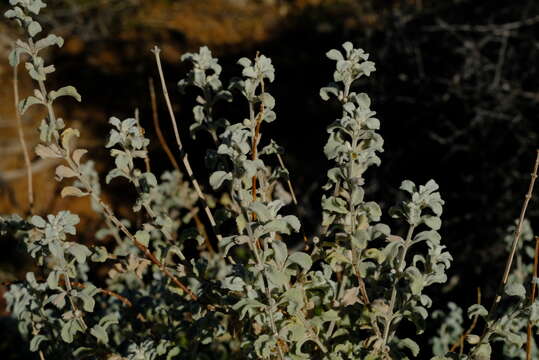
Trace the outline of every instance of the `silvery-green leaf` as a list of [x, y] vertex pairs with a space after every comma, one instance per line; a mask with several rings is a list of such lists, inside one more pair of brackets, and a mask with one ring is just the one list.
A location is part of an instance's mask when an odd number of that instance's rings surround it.
[[106, 248], [102, 246], [96, 246], [92, 249], [94, 253], [92, 254], [91, 259], [94, 262], [103, 262], [107, 260], [108, 258], [108, 252]]
[[86, 149], [77, 149], [73, 151], [72, 157], [76, 164], [80, 166], [80, 161], [83, 155], [84, 155], [88, 152], [87, 151]]
[[43, 102], [39, 99], [34, 96], [29, 96], [21, 101], [18, 106], [18, 110], [21, 115], [25, 113], [30, 106], [38, 104], [43, 104]]
[[488, 314], [488, 313], [487, 309], [483, 306], [479, 304], [472, 304], [468, 309], [468, 317], [471, 319], [478, 316], [482, 317], [486, 317]]
[[398, 345], [401, 348], [405, 348], [409, 349], [414, 357], [417, 357], [420, 351], [419, 345], [416, 342], [409, 338], [407, 338], [399, 340]]
[[241, 58], [240, 58], [237, 63], [242, 66], [245, 67], [249, 67], [251, 64], [252, 63], [251, 60], [245, 57]]
[[474, 352], [475, 356], [474, 356], [473, 360], [489, 360], [491, 359], [492, 349], [489, 343], [480, 343], [475, 349], [474, 347]]
[[257, 216], [258, 220], [264, 223], [265, 222], [269, 221], [273, 216], [270, 210], [265, 204], [260, 201], [254, 201], [249, 207], [250, 210], [254, 212]]
[[270, 94], [266, 92], [263, 93], [259, 95], [259, 97], [260, 100], [268, 110], [269, 110], [273, 109], [275, 105], [275, 101], [274, 97]]
[[422, 218], [423, 222], [429, 227], [434, 230], [439, 230], [441, 227], [441, 220], [438, 216], [424, 215]]
[[284, 287], [289, 281], [289, 277], [283, 272], [273, 268], [266, 271], [266, 275], [270, 283], [271, 282], [274, 286], [275, 287]]
[[287, 310], [289, 313], [294, 315], [300, 312], [304, 305], [304, 301], [302, 288], [297, 287], [292, 287], [285, 292], [282, 296], [282, 299], [288, 302]]
[[274, 252], [274, 257], [277, 264], [282, 269], [284, 265], [287, 257], [288, 257], [288, 250], [286, 245], [283, 241], [277, 240], [276, 240], [271, 243], [271, 247], [273, 248]]
[[80, 326], [77, 319], [71, 319], [69, 320], [63, 324], [61, 331], [61, 337], [64, 342], [68, 343], [72, 343], [77, 332], [80, 328]]
[[54, 91], [50, 91], [48, 96], [51, 101], [53, 101], [59, 97], [64, 96], [70, 96], [74, 98], [79, 102], [81, 102], [81, 97], [79, 93], [77, 91], [75, 87], [71, 86], [66, 86]]
[[61, 197], [63, 198], [69, 196], [82, 197], [88, 195], [88, 193], [84, 192], [78, 188], [73, 186], [66, 186], [68, 187], [64, 187], [61, 192]]
[[86, 283], [85, 288], [81, 291], [79, 292], [77, 296], [81, 299], [83, 303], [83, 307], [84, 311], [89, 312], [93, 312], [94, 306], [95, 306], [95, 302], [94, 297], [99, 291], [95, 286], [90, 283]]
[[30, 351], [35, 352], [39, 350], [39, 347], [42, 342], [48, 340], [46, 336], [38, 334], [33, 336], [31, 341], [30, 342]]
[[414, 236], [413, 241], [415, 243], [419, 242], [424, 241], [434, 244], [439, 245], [441, 240], [441, 236], [438, 232], [433, 230], [428, 230], [430, 231], [423, 231]]
[[27, 3], [27, 9], [31, 12], [36, 15], [38, 15], [41, 9], [46, 7], [46, 4], [41, 0], [32, 0]]
[[526, 290], [522, 284], [516, 283], [511, 283], [507, 284], [504, 290], [507, 295], [512, 296], [523, 298], [526, 296]]
[[62, 38], [58, 36], [51, 34], [48, 35], [48, 36], [36, 42], [35, 45], [36, 50], [39, 51], [44, 48], [53, 45], [57, 45], [58, 47], [62, 47], [64, 42]]
[[107, 345], [109, 341], [109, 339], [108, 335], [106, 331], [103, 327], [99, 325], [96, 325], [90, 329], [90, 334], [94, 336], [100, 344], [101, 343]]
[[19, 48], [17, 47], [15, 47], [9, 54], [9, 62], [10, 66], [14, 67], [18, 65], [20, 62], [20, 58], [21, 52]]
[[340, 60], [344, 60], [343, 56], [342, 56], [341, 52], [335, 49], [332, 49], [326, 53], [326, 55], [329, 59], [337, 61]]
[[215, 190], [219, 189], [226, 180], [232, 180], [232, 174], [224, 171], [216, 171], [211, 175], [209, 180], [210, 184], [214, 190]]
[[306, 273], [308, 272], [312, 265], [312, 261], [311, 257], [307, 254], [303, 252], [295, 252], [288, 257], [287, 263], [291, 264], [293, 263], [297, 264], [302, 267], [303, 271]]
[[43, 228], [47, 225], [46, 224], [45, 220], [41, 217], [37, 215], [32, 216], [30, 223], [39, 228]]
[[416, 186], [412, 181], [408, 180], [403, 180], [399, 188], [401, 190], [403, 190], [411, 194], [413, 194], [415, 191], [416, 193]]
[[147, 231], [140, 230], [136, 232], [135, 237], [140, 243], [147, 247], [149, 245], [150, 235]]
[[28, 35], [29, 33], [30, 37], [33, 37], [43, 30], [42, 29], [41, 25], [38, 22], [34, 21], [32, 21], [28, 26]]
[[328, 95], [333, 95], [336, 97], [340, 96], [339, 95], [339, 89], [335, 86], [330, 86], [326, 87], [322, 87], [319, 94], [321, 98], [325, 101], [329, 100], [330, 96]]
[[70, 243], [70, 245], [68, 248], [68, 252], [72, 254], [76, 259], [81, 264], [86, 262], [86, 258], [91, 255], [91, 251], [85, 246], [81, 244], [75, 243]]
[[56, 169], [55, 171], [56, 175], [60, 181], [64, 178], [78, 177], [77, 176], [79, 175], [72, 169], [64, 165], [59, 165]]

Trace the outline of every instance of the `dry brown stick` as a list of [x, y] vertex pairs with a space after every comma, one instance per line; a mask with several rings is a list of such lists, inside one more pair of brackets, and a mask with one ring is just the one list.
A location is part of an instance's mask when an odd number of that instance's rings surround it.
[[[149, 77], [149, 85], [150, 95], [152, 110], [152, 117], [155, 130], [160, 143], [166, 154], [173, 166], [177, 171], [181, 171], [180, 170], [179, 166], [163, 135], [162, 131], [160, 127], [158, 113], [157, 108], [157, 104], [154, 85], [153, 78]], [[207, 232], [203, 223], [196, 212], [193, 217], [195, 221], [197, 229], [205, 239], [205, 243], [211, 253], [215, 253], [208, 236]]]
[[24, 133], [22, 124], [21, 115], [19, 111], [19, 99], [18, 76], [18, 67], [16, 64], [13, 68], [13, 87], [14, 93], [15, 115], [17, 123], [18, 136], [23, 150], [24, 159], [26, 168], [27, 178], [28, 197], [29, 205], [29, 213], [32, 214], [34, 205], [33, 183], [30, 159], [27, 146], [24, 137]]
[[213, 229], [219, 243], [222, 239], [221, 235], [217, 230], [217, 225], [210, 209], [207, 203], [206, 198], [201, 189], [193, 173], [186, 151], [185, 151], [180, 138], [177, 124], [165, 81], [160, 58], [160, 50], [156, 45], [152, 51], [154, 53], [162, 87], [163, 93], [172, 124], [181, 159], [183, 164], [200, 200], [203, 204], [205, 212]]
[[[504, 288], [507, 283], [511, 268], [514, 257], [515, 256], [519, 241], [526, 212], [528, 205], [532, 196], [534, 186], [538, 175], [537, 174], [539, 166], [539, 150], [537, 150], [536, 158], [529, 185], [528, 191], [525, 196], [525, 200], [521, 209], [520, 215], [517, 227], [515, 231], [514, 238], [512, 245], [511, 251], [506, 262], [505, 270], [496, 295], [489, 312], [488, 319], [489, 321], [494, 316], [498, 305], [501, 300]], [[484, 333], [488, 330], [487, 326]]]
[[114, 225], [118, 227], [135, 245], [152, 263], [159, 267], [162, 272], [176, 285], [186, 292], [192, 300], [197, 301], [198, 297], [185, 285], [173, 274], [172, 274], [156, 256], [152, 254], [150, 250], [143, 244], [138, 241], [135, 237], [125, 226], [114, 214], [110, 208], [98, 197], [93, 193], [91, 194], [104, 210], [106, 215], [107, 215]]
[[160, 127], [158, 114], [157, 109], [157, 103], [156, 99], [154, 83], [153, 78], [149, 77], [149, 86], [151, 102], [152, 110], [152, 117], [155, 130], [159, 141], [167, 156], [172, 164], [176, 170], [180, 170], [179, 166], [167, 143], [166, 142]]
[[[110, 290], [99, 288], [98, 289], [99, 292], [115, 298], [122, 302], [125, 306], [132, 307], [132, 303], [130, 300], [119, 294]], [[73, 282], [70, 284], [74, 287], [81, 288], [86, 288], [85, 284], [77, 282]]]
[[[99, 292], [116, 298], [126, 305], [126, 306], [130, 307], [132, 306], [132, 302], [128, 299], [117, 293], [110, 290], [99, 288], [97, 288]], [[12, 285], [22, 283], [22, 281], [5, 281], [7, 282], [2, 282], [1, 285], [6, 287]], [[86, 285], [82, 283], [78, 282], [71, 282], [71, 286], [78, 288], [86, 288]], [[64, 284], [64, 280], [60, 280], [60, 285]], [[43, 279], [38, 279], [38, 281], [46, 281]]]
[[[260, 101], [260, 108], [259, 113], [255, 120], [255, 126], [254, 133], [252, 139], [252, 143], [251, 160], [253, 161], [257, 160], [258, 156], [257, 148], [260, 138], [260, 130], [263, 119], [265, 108], [263, 101]], [[256, 173], [252, 178], [252, 198], [253, 202], [256, 201], [257, 182], [257, 178]], [[263, 78], [261, 81], [261, 91], [262, 95], [265, 91], [265, 88]], [[256, 220], [256, 215], [253, 211], [252, 216], [253, 220]], [[258, 52], [257, 55], [258, 58]]]
[[[467, 336], [472, 333], [476, 326], [479, 318], [479, 316], [475, 316], [473, 319], [472, 323], [470, 326], [459, 338], [451, 347], [449, 351], [449, 352], [453, 352], [457, 349], [456, 348], [460, 346], [460, 350], [462, 354], [464, 343], [464, 341]], [[481, 304], [481, 290], [479, 286], [477, 289], [477, 299], [476, 304]]]
[[[535, 252], [533, 270], [533, 275], [532, 280], [530, 300], [530, 304], [534, 303], [536, 296], [536, 289], [537, 287], [535, 281], [537, 277], [537, 271], [539, 255], [539, 236], [536, 236], [535, 239], [536, 242], [535, 247]], [[528, 323], [527, 332], [526, 357], [527, 360], [531, 360], [532, 356], [532, 326], [531, 322]]]

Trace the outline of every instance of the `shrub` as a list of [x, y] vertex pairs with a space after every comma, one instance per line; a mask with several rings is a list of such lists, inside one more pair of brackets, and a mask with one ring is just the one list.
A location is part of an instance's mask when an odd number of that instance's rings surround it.
[[[208, 180], [216, 199], [208, 197], [194, 175], [169, 100], [157, 46], [154, 53], [184, 172], [172, 158], [175, 169], [158, 176], [150, 171], [147, 140], [137, 118], [110, 118], [111, 131], [107, 145], [116, 166], [105, 176], [105, 182], [122, 181], [131, 184], [138, 193], [132, 208], [145, 220], [139, 227], [120, 217], [102, 200], [100, 179], [91, 160], [83, 161], [88, 151], [77, 146], [78, 131], [56, 116], [54, 105], [58, 97], [82, 98], [73, 86], [47, 91], [47, 76], [56, 70], [39, 55], [42, 50], [64, 42], [56, 35], [41, 36], [42, 28], [36, 19], [45, 4], [40, 0], [10, 0], [12, 7], [5, 15], [19, 23], [27, 38], [16, 42], [9, 63], [16, 68], [22, 60], [36, 87], [33, 94], [20, 102], [17, 110], [21, 115], [32, 105], [44, 106], [48, 113], [39, 128], [41, 142], [34, 150], [41, 158], [57, 160], [56, 180], [72, 182], [62, 188], [62, 197], [90, 197], [94, 211], [103, 217], [104, 228], [95, 233], [95, 238], [113, 237], [114, 247], [85, 245], [74, 240], [79, 217], [67, 211], [22, 219], [19, 215], [0, 216], [0, 231], [20, 239], [40, 267], [41, 276], [29, 271], [25, 280], [11, 285], [6, 297], [11, 314], [18, 320], [20, 332], [29, 339], [29, 348], [44, 358], [171, 359], [257, 358], [272, 359], [410, 359], [426, 353], [400, 324], [412, 323], [417, 334], [423, 333], [433, 301], [424, 291], [431, 285], [445, 283], [452, 259], [439, 235], [444, 202], [433, 179], [419, 186], [405, 179], [400, 186], [405, 199], [389, 210], [398, 231], [381, 222], [382, 210], [378, 203], [365, 199], [365, 175], [370, 166], [379, 164], [384, 141], [378, 132], [380, 125], [367, 94], [355, 92], [360, 79], [376, 71], [367, 53], [346, 41], [340, 50], [330, 50], [326, 56], [336, 63], [332, 83], [320, 90], [321, 99], [338, 102], [343, 114], [328, 127], [329, 137], [323, 151], [333, 166], [327, 172], [320, 237], [305, 240], [301, 250], [291, 248], [293, 235], [301, 232], [301, 220], [289, 213], [296, 201], [290, 177], [281, 157], [283, 150], [273, 139], [263, 139], [261, 128], [276, 121], [275, 100], [267, 90], [276, 75], [270, 58], [258, 53], [254, 59], [240, 58], [241, 76], [223, 85], [220, 65], [206, 46], [181, 58], [192, 66], [185, 79], [178, 82], [181, 92], [197, 91], [191, 135], [207, 132], [216, 146], [207, 152], [205, 162], [211, 174]], [[523, 218], [537, 174], [536, 164], [523, 210], [509, 243], [512, 249], [501, 285], [490, 311], [478, 302], [467, 310], [473, 325], [465, 331], [463, 310], [450, 301], [448, 314], [431, 340], [435, 359], [491, 359], [493, 342], [502, 342], [505, 357], [524, 357], [533, 350], [521, 350], [526, 340], [535, 349], [531, 336], [525, 334], [539, 321], [539, 304], [535, 299], [535, 284], [528, 300], [525, 287], [534, 269], [524, 265], [537, 251], [525, 244], [525, 256], [510, 277], [509, 271], [521, 237], [531, 241], [533, 234]], [[236, 101], [248, 116], [240, 122], [220, 118], [214, 108], [219, 101]], [[102, 286], [90, 281], [91, 268], [101, 262], [110, 269]], [[207, 232], [195, 213], [201, 207], [212, 229]], [[484, 319], [482, 332], [475, 330], [478, 319]], [[435, 310], [434, 318], [445, 314]]]

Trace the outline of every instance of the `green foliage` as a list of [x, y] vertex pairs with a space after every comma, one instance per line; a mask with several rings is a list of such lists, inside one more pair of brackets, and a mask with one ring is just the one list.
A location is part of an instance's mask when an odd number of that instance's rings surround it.
[[[197, 90], [191, 135], [206, 131], [214, 142], [205, 159], [210, 172], [208, 183], [220, 199], [220, 212], [235, 220], [223, 236], [214, 225], [219, 240], [217, 252], [203, 229], [191, 225], [196, 216], [200, 185], [187, 183], [178, 170], [157, 175], [138, 166], [141, 160], [148, 161], [148, 141], [137, 120], [112, 117], [108, 148], [115, 165], [104, 181], [126, 181], [137, 190], [132, 210], [146, 214], [138, 226], [117, 217], [101, 198], [101, 182], [91, 160], [82, 161], [88, 150], [76, 147], [79, 132], [55, 116], [54, 102], [64, 95], [82, 101], [75, 87], [66, 86], [54, 91], [46, 91], [46, 78], [55, 68], [45, 64], [38, 52], [53, 45], [62, 46], [63, 40], [53, 35], [36, 39], [43, 30], [35, 19], [45, 4], [40, 0], [11, 0], [12, 9], [4, 15], [16, 21], [27, 34], [26, 41], [18, 40], [9, 60], [14, 67], [22, 61], [37, 87], [33, 95], [20, 102], [20, 114], [33, 105], [44, 106], [48, 114], [39, 127], [41, 143], [34, 149], [41, 158], [63, 161], [56, 168], [56, 180], [73, 182], [62, 189], [62, 196], [91, 197], [93, 210], [103, 217], [104, 227], [95, 233], [96, 238], [114, 237], [115, 247], [87, 246], [74, 240], [79, 217], [67, 211], [24, 219], [16, 215], [0, 218], [0, 234], [10, 233], [23, 240], [30, 255], [38, 261], [41, 277], [29, 271], [24, 282], [12, 285], [6, 295], [10, 312], [18, 320], [20, 332], [28, 339], [30, 350], [49, 358], [165, 359], [261, 358], [266, 359], [412, 359], [427, 354], [400, 324], [412, 323], [418, 336], [424, 332], [433, 300], [426, 292], [431, 285], [445, 283], [452, 259], [440, 237], [444, 202], [433, 179], [419, 186], [409, 180], [402, 181], [403, 200], [387, 211], [399, 232], [380, 222], [385, 210], [375, 201], [366, 201], [366, 171], [373, 165], [380, 166], [383, 141], [369, 95], [355, 91], [358, 81], [376, 71], [367, 54], [346, 41], [342, 50], [330, 50], [326, 57], [336, 62], [333, 82], [319, 91], [322, 98], [339, 102], [342, 114], [328, 128], [328, 140], [323, 152], [331, 163], [322, 201], [322, 234], [301, 251], [292, 250], [293, 237], [301, 230], [301, 220], [286, 211], [292, 196], [284, 189], [289, 177], [281, 162], [275, 166], [273, 156], [284, 152], [273, 139], [263, 139], [261, 127], [277, 125], [276, 101], [267, 89], [276, 77], [271, 59], [258, 53], [254, 59], [240, 58], [241, 76], [223, 86], [221, 67], [207, 47], [181, 58], [193, 67], [179, 83], [180, 91]], [[494, 314], [478, 303], [469, 307], [468, 318], [485, 321], [483, 334], [468, 333], [467, 355], [448, 353], [464, 332], [463, 310], [449, 302], [450, 312], [431, 341], [435, 359], [491, 359], [493, 342], [503, 342], [505, 356], [522, 358], [526, 324], [539, 322], [539, 305], [526, 299], [525, 283], [530, 280], [530, 267], [523, 260], [505, 288], [505, 303]], [[220, 119], [214, 106], [218, 101], [234, 101], [245, 108], [246, 117], [237, 121]], [[110, 270], [103, 289], [90, 282], [88, 273], [94, 262], [104, 263]], [[196, 239], [197, 255], [186, 257], [187, 244]], [[526, 262], [534, 254], [525, 244]], [[531, 239], [531, 229], [527, 226], [524, 238]], [[444, 314], [436, 310], [431, 317], [438, 318]], [[189, 166], [186, 173], [193, 180]]]

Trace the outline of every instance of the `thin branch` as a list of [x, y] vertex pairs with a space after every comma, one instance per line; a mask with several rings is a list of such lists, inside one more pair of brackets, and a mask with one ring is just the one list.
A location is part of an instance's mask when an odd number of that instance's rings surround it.
[[[479, 317], [477, 314], [473, 319], [472, 323], [470, 326], [459, 338], [451, 347], [449, 351], [449, 352], [453, 352], [457, 349], [456, 348], [460, 346], [460, 350], [462, 354], [463, 349], [464, 341], [467, 336], [472, 333], [472, 332], [475, 328], [477, 324]], [[477, 289], [477, 299], [476, 304], [481, 304], [481, 290], [479, 286]]]
[[519, 29], [523, 27], [531, 26], [535, 25], [539, 23], [539, 15], [530, 18], [517, 21], [500, 24], [478, 25], [465, 25], [449, 24], [440, 19], [437, 19], [439, 26], [429, 26], [424, 28], [425, 30], [430, 31], [443, 31], [447, 30], [465, 32], [492, 33], [502, 35], [507, 32]]
[[[519, 242], [526, 211], [533, 192], [534, 185], [538, 175], [537, 174], [539, 166], [539, 150], [537, 150], [536, 158], [527, 193], [521, 210], [517, 228], [516, 228], [512, 245], [511, 251], [507, 259], [504, 273], [488, 316], [487, 321], [492, 319], [495, 314], [498, 305], [501, 300], [504, 289], [507, 283], [512, 264]], [[484, 329], [486, 334], [488, 327]]]
[[509, 33], [510, 32], [506, 31], [503, 36], [502, 45], [499, 53], [498, 60], [496, 68], [495, 75], [494, 79], [491, 85], [491, 88], [497, 88], [500, 82], [502, 74], [503, 67], [505, 60], [508, 44]]
[[[125, 306], [132, 307], [132, 303], [130, 300], [123, 296], [117, 293], [107, 289], [98, 288], [98, 291], [101, 293], [115, 298], [122, 302]], [[78, 282], [73, 282], [70, 284], [74, 287], [79, 288], [85, 288], [86, 286], [85, 284]]]
[[30, 159], [27, 146], [24, 138], [24, 134], [21, 117], [18, 106], [19, 104], [18, 72], [18, 67], [16, 64], [13, 68], [13, 85], [14, 95], [15, 115], [17, 123], [18, 136], [23, 150], [24, 159], [26, 168], [27, 180], [27, 185], [29, 208], [29, 213], [32, 214], [34, 209], [34, 200], [33, 183], [31, 165]]
[[[539, 259], [539, 238], [537, 235], [535, 238], [536, 243], [535, 248], [535, 252], [533, 270], [532, 283], [531, 287], [530, 304], [532, 304], [535, 302], [537, 286], [535, 280], [537, 278], [537, 274], [538, 268], [537, 270]], [[532, 330], [533, 326], [530, 321], [528, 324], [527, 331], [526, 357], [527, 360], [532, 360]]]
[[[116, 298], [129, 307], [132, 307], [132, 303], [130, 300], [119, 294], [110, 290], [99, 288], [98, 289], [99, 292]], [[7, 281], [1, 283], [1, 286], [8, 287], [8, 286], [23, 283], [23, 281]], [[82, 289], [86, 288], [86, 285], [84, 283], [76, 282], [71, 282], [71, 286]], [[60, 280], [60, 285], [64, 285], [65, 284], [64, 280]], [[45, 282], [44, 281], [46, 280], [42, 279], [37, 279], [37, 281]]]
[[163, 93], [173, 127], [176, 140], [182, 161], [188, 176], [191, 181], [200, 200], [203, 204], [205, 212], [208, 218], [219, 243], [222, 239], [222, 235], [218, 232], [216, 223], [212, 213], [207, 203], [206, 198], [201, 189], [194, 175], [186, 152], [185, 151], [180, 138], [176, 120], [168, 93], [162, 68], [160, 56], [160, 47], [155, 46], [152, 52], [154, 53], [162, 87]]
[[151, 102], [152, 110], [152, 117], [154, 126], [158, 139], [168, 158], [176, 170], [180, 170], [179, 166], [166, 141], [164, 137], [160, 127], [158, 114], [157, 109], [157, 103], [156, 99], [154, 83], [153, 78], [149, 77], [149, 86]]
[[[260, 109], [258, 114], [255, 119], [255, 124], [253, 124], [252, 144], [251, 155], [251, 160], [254, 161], [258, 159], [258, 145], [261, 137], [260, 132], [261, 125], [263, 120], [265, 108], [263, 101], [260, 101]], [[253, 202], [256, 201], [257, 183], [257, 177], [255, 172], [252, 178], [252, 190], [251, 188]], [[265, 85], [263, 79], [260, 81], [261, 89], [261, 94], [264, 94], [265, 90]], [[252, 219], [254, 220], [256, 219], [256, 215], [253, 211], [252, 215]], [[259, 55], [257, 52], [257, 59]]]
[[[55, 165], [59, 163], [57, 160], [44, 159], [40, 159], [30, 164], [31, 172], [34, 173], [40, 172], [46, 170]], [[0, 171], [0, 179], [6, 182], [10, 181], [15, 180], [27, 174], [27, 169], [14, 169], [12, 170], [4, 171]]]

